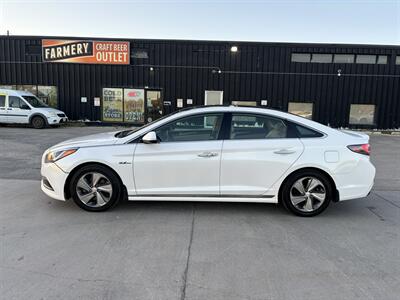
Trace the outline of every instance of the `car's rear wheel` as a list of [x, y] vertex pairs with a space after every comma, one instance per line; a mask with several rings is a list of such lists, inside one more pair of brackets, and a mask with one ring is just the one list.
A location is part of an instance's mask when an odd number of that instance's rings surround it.
[[105, 167], [98, 165], [90, 165], [82, 168], [74, 174], [70, 182], [70, 193], [75, 203], [84, 210], [91, 211], [104, 211], [109, 209], [117, 204], [121, 196], [122, 186], [118, 177], [113, 171]]
[[32, 118], [31, 122], [32, 126], [36, 129], [41, 129], [45, 127], [46, 126], [46, 122], [43, 117], [39, 116], [36, 116]]
[[316, 216], [324, 211], [328, 206], [332, 198], [333, 192], [333, 188], [331, 183], [327, 176], [320, 172], [312, 170], [304, 170], [291, 175], [283, 184], [281, 197], [282, 202], [285, 208], [296, 215], [306, 217]]

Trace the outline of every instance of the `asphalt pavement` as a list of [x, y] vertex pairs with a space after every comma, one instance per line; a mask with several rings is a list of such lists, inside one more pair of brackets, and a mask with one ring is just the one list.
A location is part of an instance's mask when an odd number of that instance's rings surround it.
[[93, 133], [116, 130], [110, 127], [67, 127], [39, 130], [21, 127], [0, 127], [0, 299], [246, 299], [399, 299], [400, 291], [400, 136], [375, 135], [371, 136], [372, 160], [377, 168], [376, 184], [371, 194], [366, 198], [332, 204], [326, 212], [315, 218], [301, 218], [290, 215], [279, 206], [267, 204], [168, 202], [126, 202], [111, 211], [103, 213], [90, 213], [79, 209], [73, 203], [52, 200], [40, 191], [40, 157], [46, 148], [65, 139]]

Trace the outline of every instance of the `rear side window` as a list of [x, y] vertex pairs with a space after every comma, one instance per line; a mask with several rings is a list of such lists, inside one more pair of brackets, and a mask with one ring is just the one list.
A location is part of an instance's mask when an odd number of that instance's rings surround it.
[[4, 95], [0, 95], [0, 107], [5, 107], [5, 96]]
[[294, 126], [297, 132], [298, 137], [301, 138], [316, 138], [321, 137], [324, 135], [321, 133], [316, 131], [309, 128], [307, 128], [297, 124], [294, 124]]
[[288, 130], [286, 123], [283, 120], [267, 116], [260, 115], [242, 114], [233, 114], [232, 117], [230, 133], [230, 139], [234, 140], [243, 139], [266, 139], [287, 138]]

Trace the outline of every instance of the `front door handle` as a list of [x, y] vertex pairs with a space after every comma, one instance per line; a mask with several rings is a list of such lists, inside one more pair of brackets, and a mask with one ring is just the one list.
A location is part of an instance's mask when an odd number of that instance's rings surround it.
[[296, 152], [295, 150], [285, 149], [281, 149], [273, 152], [276, 154], [279, 154], [284, 155], [291, 154]]
[[11, 108], [7, 108], [7, 110], [14, 110]]
[[212, 152], [202, 152], [204, 153], [199, 153], [198, 156], [199, 157], [207, 158], [214, 157], [218, 155], [218, 153]]

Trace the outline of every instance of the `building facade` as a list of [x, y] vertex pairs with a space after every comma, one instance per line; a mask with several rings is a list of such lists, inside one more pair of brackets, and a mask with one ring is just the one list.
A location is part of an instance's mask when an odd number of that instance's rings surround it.
[[98, 121], [114, 123], [142, 124], [185, 107], [204, 105], [234, 104], [267, 107], [291, 112], [334, 127], [366, 128], [400, 128], [400, 46], [325, 44], [270, 43], [248, 42], [120, 39], [106, 39], [67, 37], [0, 36], [0, 88], [24, 89], [33, 92], [50, 105], [65, 111], [70, 119]]

